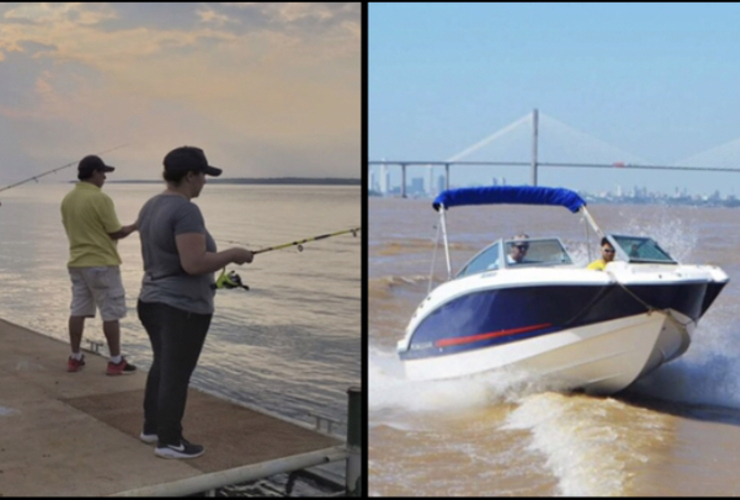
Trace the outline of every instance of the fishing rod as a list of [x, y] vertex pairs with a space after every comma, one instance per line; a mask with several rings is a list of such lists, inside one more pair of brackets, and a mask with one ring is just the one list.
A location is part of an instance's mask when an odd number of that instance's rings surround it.
[[[292, 242], [270, 247], [258, 250], [252, 251], [253, 255], [279, 249], [285, 248], [296, 245], [299, 251], [303, 250], [302, 244], [308, 242], [327, 238], [343, 234], [352, 233], [353, 237], [357, 237], [357, 232], [361, 230], [361, 227], [354, 228], [304, 239], [299, 241]], [[249, 290], [248, 286], [242, 283], [240, 276], [233, 270], [227, 275], [225, 266], [216, 280], [214, 288], [218, 289], [225, 288], [242, 288]], [[232, 241], [228, 241], [228, 243], [244, 245], [241, 243]]]
[[361, 230], [361, 227], [358, 227], [350, 229], [328, 234], [318, 236], [297, 241], [257, 250], [251, 251], [254, 255], [270, 251], [276, 250], [296, 245], [299, 251], [303, 250], [302, 244], [307, 242], [314, 241], [339, 235], [350, 233], [355, 237], [357, 236], [357, 232]]
[[[303, 250], [302, 244], [307, 242], [326, 238], [343, 234], [352, 233], [356, 238], [356, 233], [362, 229], [358, 227], [333, 233], [318, 236], [298, 241], [275, 246], [253, 251], [252, 253], [255, 254], [285, 248], [291, 246], [298, 246], [299, 251]], [[250, 246], [241, 242], [228, 240], [218, 240], [227, 243], [245, 246]]]
[[[0, 188], [0, 192], [4, 191], [33, 180], [38, 181], [39, 178], [49, 174], [54, 173], [58, 171], [76, 164], [80, 161], [78, 160], [53, 169], [31, 177], [13, 184]], [[94, 154], [101, 155], [121, 148], [129, 144], [123, 144], [111, 149]]]

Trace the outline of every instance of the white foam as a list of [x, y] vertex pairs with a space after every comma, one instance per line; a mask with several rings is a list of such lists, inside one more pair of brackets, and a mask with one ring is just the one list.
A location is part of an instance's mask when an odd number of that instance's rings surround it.
[[488, 398], [485, 384], [472, 382], [468, 380], [440, 381], [410, 381], [405, 378], [401, 362], [394, 353], [386, 353], [370, 348], [368, 377], [369, 383], [369, 410], [378, 412], [384, 410], [404, 410], [410, 412], [435, 411], [449, 411], [461, 408], [469, 408], [486, 404]]
[[414, 381], [405, 378], [402, 365], [395, 353], [389, 353], [370, 347], [369, 352], [369, 408], [371, 412], [401, 410], [418, 413], [428, 411], [440, 412], [478, 408], [501, 402], [515, 402], [527, 395], [561, 388], [552, 380], [537, 379], [527, 372], [508, 370], [494, 370], [473, 376], [446, 380]]
[[625, 219], [622, 226], [611, 231], [617, 234], [624, 234], [649, 237], [653, 239], [677, 261], [683, 263], [692, 264], [689, 259], [699, 240], [698, 229], [689, 220], [679, 219], [672, 215], [669, 207], [653, 206], [652, 211], [653, 216], [649, 222], [640, 222], [634, 219]]
[[[602, 496], [623, 495], [627, 488], [630, 477], [628, 469], [637, 462], [644, 463], [648, 457], [639, 449], [646, 444], [646, 440], [661, 440], [662, 416], [645, 411], [636, 410], [612, 399], [602, 399], [583, 396], [570, 396], [557, 393], [544, 393], [525, 397], [519, 407], [508, 415], [504, 429], [528, 429], [532, 434], [531, 449], [544, 455], [547, 466], [559, 480], [558, 485], [559, 492], [566, 496]], [[617, 418], [616, 414], [623, 411], [630, 411], [630, 418]], [[650, 431], [639, 433], [639, 427]]]

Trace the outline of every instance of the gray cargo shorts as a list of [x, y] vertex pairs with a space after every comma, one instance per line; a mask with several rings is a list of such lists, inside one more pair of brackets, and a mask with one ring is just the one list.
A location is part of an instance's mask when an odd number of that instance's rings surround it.
[[95, 317], [96, 307], [100, 309], [102, 321], [111, 321], [120, 319], [126, 316], [125, 292], [123, 286], [119, 266], [102, 266], [100, 267], [68, 267], [72, 285], [71, 316]]

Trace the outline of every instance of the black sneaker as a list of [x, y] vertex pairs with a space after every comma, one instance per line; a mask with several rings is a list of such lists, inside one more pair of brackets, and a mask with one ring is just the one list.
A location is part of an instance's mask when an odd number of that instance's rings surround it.
[[181, 438], [179, 443], [175, 444], [167, 444], [158, 443], [155, 449], [155, 454], [160, 457], [165, 458], [195, 458], [201, 456], [205, 450], [203, 446], [190, 443], [183, 438]]

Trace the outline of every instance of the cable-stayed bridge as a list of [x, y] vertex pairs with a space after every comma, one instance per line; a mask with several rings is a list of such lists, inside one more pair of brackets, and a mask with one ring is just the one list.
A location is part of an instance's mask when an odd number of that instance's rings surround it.
[[[381, 169], [380, 182], [382, 192], [387, 192], [387, 166], [401, 166], [401, 196], [406, 198], [406, 168], [411, 167], [424, 167], [428, 169], [430, 189], [432, 185], [432, 172], [435, 167], [444, 168], [445, 190], [450, 188], [450, 170], [452, 166], [491, 166], [529, 168], [531, 185], [538, 185], [538, 172], [541, 167], [551, 167], [591, 169], [620, 169], [721, 172], [740, 173], [740, 169], [723, 166], [740, 164], [740, 138], [670, 165], [657, 165], [573, 128], [535, 109], [532, 113], [524, 116], [445, 160], [415, 159], [392, 160], [386, 159], [368, 161], [368, 166], [379, 165]], [[541, 151], [546, 151], [547, 162], [540, 159]], [[547, 131], [547, 135], [540, 135], [541, 126]], [[599, 161], [605, 158], [619, 159], [614, 161]], [[570, 146], [578, 143], [578, 148]], [[525, 158], [527, 150], [530, 158]]]

